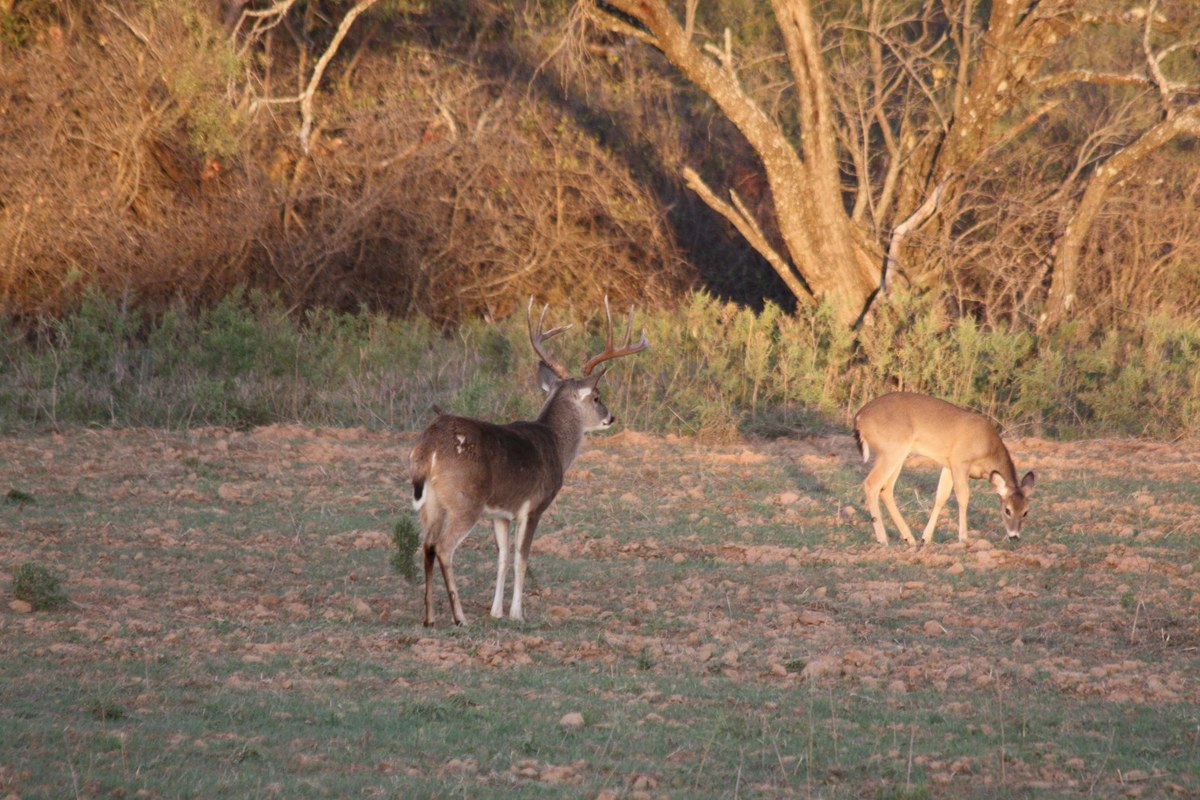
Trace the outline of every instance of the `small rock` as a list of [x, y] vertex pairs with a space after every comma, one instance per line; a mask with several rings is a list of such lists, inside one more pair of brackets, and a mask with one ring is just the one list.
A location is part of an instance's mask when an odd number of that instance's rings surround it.
[[932, 636], [937, 636], [947, 632], [943, 625], [939, 621], [933, 620], [929, 620], [923, 626], [926, 634]]
[[830, 656], [820, 656], [808, 662], [800, 673], [802, 678], [811, 679], [817, 679], [823, 676], [830, 675], [839, 675], [842, 669], [842, 665], [840, 659]]
[[572, 728], [581, 728], [585, 723], [583, 715], [578, 712], [569, 712], [560, 719], [559, 724], [565, 727]]
[[946, 572], [953, 575], [962, 575], [965, 570], [964, 566], [960, 562], [956, 562], [947, 568]]
[[555, 605], [547, 609], [545, 613], [547, 617], [554, 621], [561, 621], [571, 617], [571, 611], [569, 607], [559, 605]]
[[9, 602], [9, 607], [13, 612], [22, 614], [31, 613], [33, 609], [32, 604], [27, 601], [17, 599]]

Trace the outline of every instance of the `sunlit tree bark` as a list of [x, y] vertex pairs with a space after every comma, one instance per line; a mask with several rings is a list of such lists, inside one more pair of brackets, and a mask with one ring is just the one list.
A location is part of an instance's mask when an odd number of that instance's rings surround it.
[[[937, 289], [946, 265], [908, 251], [902, 238], [923, 224], [946, 239], [959, 235], [960, 199], [967, 180], [977, 179], [1004, 148], [1027, 136], [1062, 102], [1061, 92], [1075, 84], [1092, 82], [1171, 90], [1172, 98], [1195, 97], [1163, 76], [1165, 54], [1189, 46], [1186, 31], [1176, 30], [1170, 48], [1152, 48], [1149, 31], [1157, 0], [1137, 14], [1106, 0], [945, 0], [935, 3], [871, 0], [822, 6], [826, 16], [818, 21], [809, 0], [772, 0], [796, 101], [786, 119], [794, 128], [765, 113], [754, 96], [743, 88], [729, 30], [722, 39], [697, 33], [698, 0], [670, 4], [664, 0], [579, 0], [590, 17], [600, 25], [650, 44], [718, 106], [759, 156], [771, 193], [784, 252], [776, 252], [733, 192], [727, 202], [694, 168], [686, 171], [687, 184], [746, 238], [767, 260], [797, 298], [829, 301], [843, 321], [857, 321], [883, 285], [885, 263], [910, 283]], [[1081, 193], [1077, 211], [1067, 212], [1058, 249], [1041, 257], [1051, 265], [1049, 282], [1036, 289], [1055, 320], [1067, 316], [1082, 242], [1115, 172], [1180, 134], [1195, 132], [1191, 109], [1140, 132], [1119, 158], [1110, 147], [1101, 156], [1116, 161], [1093, 173], [1091, 163], [1064, 179], [1062, 199], [1070, 207]], [[1100, 73], [1054, 60], [1066, 41], [1100, 25], [1134, 31], [1145, 21], [1146, 67], [1116, 74]]]

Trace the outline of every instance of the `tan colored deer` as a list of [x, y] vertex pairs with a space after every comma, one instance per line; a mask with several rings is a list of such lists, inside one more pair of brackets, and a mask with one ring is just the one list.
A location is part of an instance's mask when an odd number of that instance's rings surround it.
[[922, 536], [922, 543], [930, 543], [941, 511], [953, 488], [957, 500], [959, 516], [958, 541], [967, 542], [967, 510], [970, 493], [969, 478], [987, 478], [1001, 498], [1004, 525], [1009, 539], [1018, 539], [1034, 484], [1034, 472], [1028, 472], [1018, 484], [1016, 469], [1008, 451], [991, 422], [982, 416], [933, 397], [917, 393], [897, 392], [884, 395], [865, 404], [854, 417], [854, 433], [865, 463], [874, 454], [877, 460], [863, 484], [877, 540], [885, 546], [888, 542], [879, 507], [880, 495], [905, 542], [915, 545], [916, 541], [896, 506], [893, 492], [894, 486], [910, 453], [930, 458], [942, 466], [933, 509]]
[[454, 623], [462, 626], [466, 622], [453, 573], [454, 552], [481, 516], [492, 519], [498, 553], [497, 576], [491, 616], [503, 617], [504, 587], [508, 564], [510, 527], [516, 527], [513, 588], [509, 617], [523, 620], [522, 597], [528, 558], [536, 526], [562, 486], [564, 475], [580, 451], [585, 433], [610, 427], [615, 421], [600, 396], [596, 386], [605, 371], [592, 372], [604, 361], [640, 352], [650, 346], [644, 332], [638, 344], [629, 345], [634, 316], [632, 307], [622, 346], [614, 349], [611, 312], [606, 298], [607, 333], [605, 350], [585, 361], [578, 379], [544, 352], [541, 344], [570, 326], [544, 331], [546, 306], [534, 331], [531, 298], [527, 314], [530, 342], [539, 359], [538, 378], [548, 397], [535, 420], [500, 424], [441, 414], [422, 433], [410, 456], [414, 503], [422, 524], [425, 578], [424, 625], [434, 624], [432, 564], [437, 560], [447, 589]]

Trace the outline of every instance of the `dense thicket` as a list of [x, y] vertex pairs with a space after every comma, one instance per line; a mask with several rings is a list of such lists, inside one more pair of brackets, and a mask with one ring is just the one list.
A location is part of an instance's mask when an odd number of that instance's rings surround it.
[[76, 305], [83, 289], [92, 285], [156, 314], [180, 301], [191, 307], [211, 306], [239, 284], [277, 292], [295, 307], [372, 308], [444, 319], [506, 314], [518, 299], [534, 292], [550, 300], [588, 302], [604, 293], [663, 303], [687, 281], [687, 274], [656, 197], [567, 110], [520, 79], [535, 68], [508, 38], [524, 34], [510, 8], [505, 19], [475, 18], [467, 6], [383, 4], [350, 29], [318, 90], [314, 132], [305, 144], [298, 139], [300, 94], [348, 3], [300, 3], [273, 28], [251, 34], [253, 18], [232, 32], [221, 11], [225, 4], [188, 0], [175, 3], [20, 0], [8, 14], [0, 10], [0, 142], [0, 308], [15, 314], [55, 313]]
[[[240, 284], [278, 292], [293, 307], [371, 308], [443, 319], [504, 315], [530, 292], [588, 307], [604, 292], [661, 304], [691, 284], [755, 305], [768, 298], [789, 306], [793, 295], [731, 226], [683, 184], [682, 166], [736, 191], [767, 244], [782, 240], [763, 163], [725, 115], [654, 50], [570, 23], [574, 3], [380, 1], [356, 21], [335, 52], [329, 47], [350, 0], [184, 0], [178, 1], [10, 0], [0, 16], [0, 309], [25, 316], [74, 307], [84, 287], [95, 286], [157, 314], [176, 302], [206, 308]], [[1087, 28], [1098, 35], [1070, 38], [1027, 57], [1064, 80], [1050, 96], [1008, 103], [983, 158], [957, 168], [951, 217], [909, 237], [902, 272], [948, 299], [956, 314], [1031, 325], [1046, 302], [1056, 253], [1089, 177], [1147, 128], [1168, 92], [1172, 109], [1189, 110], [1197, 73], [1189, 18], [1176, 3], [1165, 0]], [[890, 229], [928, 187], [899, 185], [894, 203], [882, 192], [906, 146], [874, 117], [899, 119], [894, 135], [914, 135], [940, 114], [952, 131], [954, 106], [938, 107], [959, 38], [987, 20], [984, 5], [964, 6], [976, 16], [963, 21], [915, 3], [828, 1], [811, 7], [825, 50], [847, 200], [882, 247]], [[1183, 136], [1143, 157], [1107, 191], [1084, 241], [1073, 316], [1106, 326], [1129, 327], [1154, 311], [1194, 314], [1200, 306], [1200, 239], [1194, 138]], [[690, 32], [694, 46], [737, 73], [738, 86], [795, 142], [806, 132], [771, 8], [738, 0], [698, 3]], [[333, 55], [313, 95], [312, 134], [301, 140], [301, 102], [319, 57]], [[1049, 25], [1082, 25], [1073, 0], [1037, 9]]]

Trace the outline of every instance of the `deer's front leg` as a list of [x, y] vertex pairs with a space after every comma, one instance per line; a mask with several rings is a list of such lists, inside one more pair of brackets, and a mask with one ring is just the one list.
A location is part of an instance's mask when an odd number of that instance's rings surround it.
[[959, 515], [959, 542], [964, 543], [968, 542], [968, 508], [970, 495], [969, 474], [965, 466], [953, 471], [953, 481]]
[[508, 559], [510, 550], [509, 541], [509, 520], [498, 518], [493, 521], [497, 553], [497, 573], [495, 591], [490, 613], [493, 618], [503, 618], [503, 602], [505, 581], [508, 568]]
[[928, 543], [932, 541], [935, 529], [942, 510], [951, 493], [953, 486], [952, 472], [949, 467], [944, 467], [941, 472], [933, 506], [929, 520], [924, 530], [922, 538], [923, 543]]
[[536, 515], [530, 515], [527, 508], [516, 517], [516, 533], [513, 595], [509, 615], [512, 619], [523, 620], [523, 609], [522, 605], [524, 585], [527, 566], [533, 535], [540, 517]]

